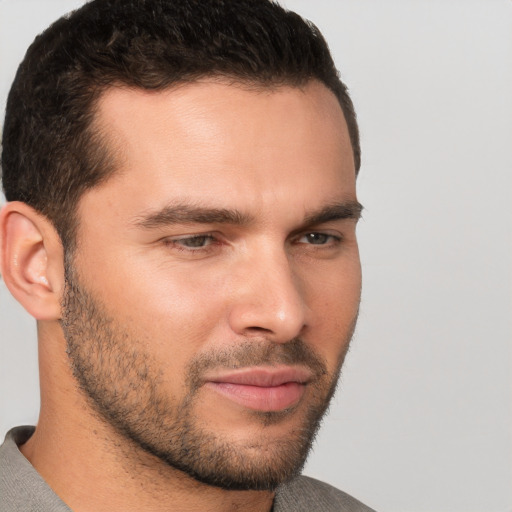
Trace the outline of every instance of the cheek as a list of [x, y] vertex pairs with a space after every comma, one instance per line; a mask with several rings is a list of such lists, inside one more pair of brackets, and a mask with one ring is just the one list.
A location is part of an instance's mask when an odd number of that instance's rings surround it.
[[307, 267], [300, 269], [299, 279], [304, 283], [308, 304], [313, 310], [318, 321], [324, 321], [328, 323], [332, 320], [337, 319], [343, 323], [343, 319], [350, 320], [357, 311], [359, 305], [361, 290], [361, 267], [357, 248], [353, 248], [345, 257], [319, 265], [313, 268]]
[[322, 279], [318, 279], [309, 286], [309, 305], [312, 315], [307, 340], [328, 363], [331, 368], [336, 367], [340, 358], [345, 352], [353, 331], [358, 314], [361, 291], [361, 272], [358, 258], [354, 258], [350, 263], [340, 268], [334, 268]]
[[166, 268], [161, 265], [145, 265], [136, 258], [126, 257], [116, 265], [101, 265], [97, 269], [89, 268], [87, 281], [95, 283], [91, 291], [105, 306], [106, 310], [123, 332], [125, 337], [135, 350], [140, 350], [152, 356], [156, 365], [168, 376], [180, 374], [192, 357], [212, 340], [219, 337], [217, 333], [222, 307], [222, 301], [218, 294], [215, 279], [207, 280], [200, 273], [173, 268]]

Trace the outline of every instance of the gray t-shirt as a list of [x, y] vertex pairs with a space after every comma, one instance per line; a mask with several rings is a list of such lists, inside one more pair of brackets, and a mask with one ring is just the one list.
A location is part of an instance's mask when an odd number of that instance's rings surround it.
[[[18, 446], [27, 441], [34, 432], [34, 427], [18, 427], [9, 431], [3, 444], [0, 448], [0, 512], [71, 512], [70, 508], [59, 498], [20, 452]], [[300, 476], [278, 488], [272, 512], [375, 512], [353, 498], [329, 485], [308, 477]]]

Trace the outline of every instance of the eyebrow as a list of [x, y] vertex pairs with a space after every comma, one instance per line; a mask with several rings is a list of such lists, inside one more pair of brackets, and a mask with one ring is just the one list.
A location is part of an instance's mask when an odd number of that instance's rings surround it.
[[[155, 229], [175, 224], [228, 224], [242, 226], [250, 224], [254, 221], [254, 217], [234, 209], [202, 207], [191, 204], [184, 203], [180, 204], [168, 205], [157, 211], [150, 212], [135, 218], [134, 226], [145, 229]], [[319, 210], [307, 213], [303, 222], [306, 227], [335, 220], [348, 219], [359, 220], [363, 207], [358, 201], [347, 201], [327, 205]]]
[[154, 229], [174, 224], [220, 224], [247, 225], [253, 220], [251, 216], [244, 214], [238, 210], [222, 208], [213, 208], [197, 206], [190, 204], [178, 204], [176, 205], [169, 205], [156, 212], [151, 212], [135, 219], [135, 226], [147, 229]]
[[352, 200], [354, 201], [349, 201], [329, 204], [318, 211], [312, 212], [306, 215], [304, 222], [306, 226], [321, 224], [330, 221], [348, 219], [359, 220], [364, 208], [358, 201]]

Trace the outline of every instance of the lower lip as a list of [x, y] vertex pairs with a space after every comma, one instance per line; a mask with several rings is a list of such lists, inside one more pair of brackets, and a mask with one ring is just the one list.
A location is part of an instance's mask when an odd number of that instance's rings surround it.
[[265, 412], [275, 412], [284, 410], [297, 404], [303, 395], [305, 390], [305, 385], [295, 382], [290, 382], [275, 386], [266, 387], [220, 382], [209, 382], [205, 385], [234, 402], [244, 407], [255, 410]]

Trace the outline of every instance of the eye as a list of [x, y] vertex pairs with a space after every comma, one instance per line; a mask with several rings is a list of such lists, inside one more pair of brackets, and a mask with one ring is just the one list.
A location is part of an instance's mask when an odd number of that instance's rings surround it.
[[335, 245], [341, 241], [341, 237], [325, 233], [319, 232], [311, 232], [303, 235], [298, 239], [298, 243], [302, 243], [312, 245]]
[[211, 244], [213, 241], [213, 237], [206, 235], [201, 235], [199, 236], [194, 236], [177, 240], [175, 242], [179, 243], [179, 244], [184, 246], [190, 248], [204, 247]]
[[183, 237], [171, 239], [171, 238], [165, 240], [165, 244], [179, 250], [186, 251], [196, 251], [207, 248], [215, 243], [216, 243], [216, 239], [211, 235], [207, 234], [203, 234], [199, 235], [194, 235]]

